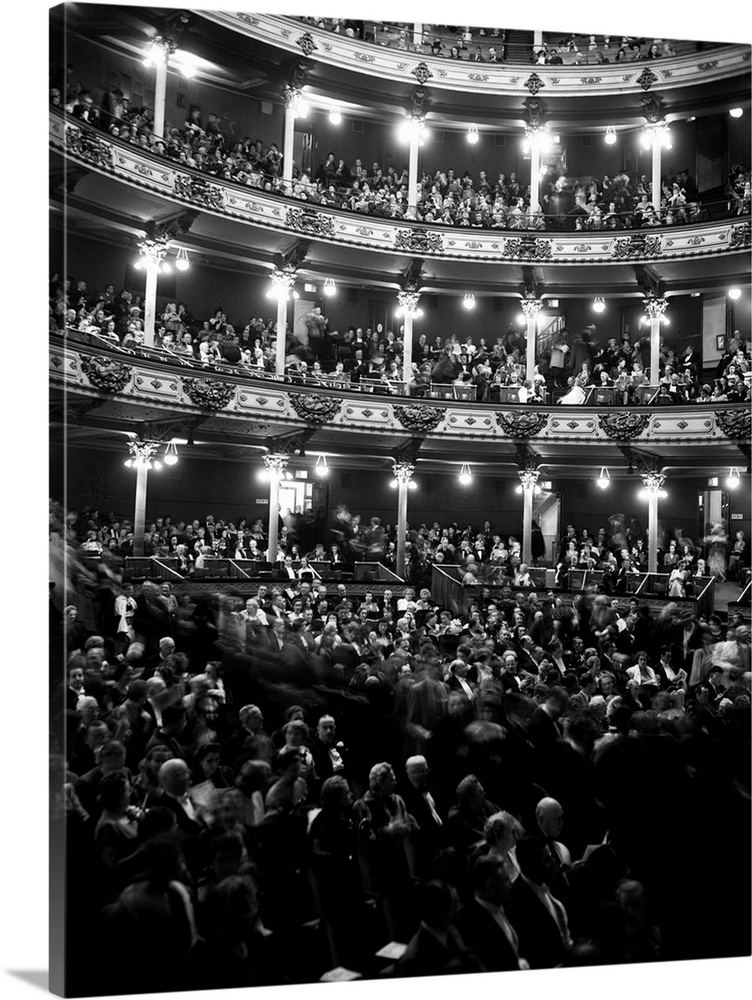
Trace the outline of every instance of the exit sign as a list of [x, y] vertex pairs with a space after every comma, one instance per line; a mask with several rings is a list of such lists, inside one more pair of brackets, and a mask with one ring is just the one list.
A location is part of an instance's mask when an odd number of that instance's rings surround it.
[[709, 477], [706, 484], [710, 487], [718, 487], [719, 483], [719, 479], [716, 475], [716, 477]]
[[732, 513], [731, 515], [731, 519], [734, 520], [743, 520], [743, 514], [739, 513]]

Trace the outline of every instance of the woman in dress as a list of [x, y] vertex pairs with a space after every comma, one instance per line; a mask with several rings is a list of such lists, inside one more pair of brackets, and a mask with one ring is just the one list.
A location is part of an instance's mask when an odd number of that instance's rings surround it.
[[714, 576], [722, 582], [726, 581], [727, 563], [727, 549], [728, 537], [722, 522], [717, 522], [712, 525], [711, 530], [704, 540], [707, 546], [707, 555], [706, 560], [708, 573]]

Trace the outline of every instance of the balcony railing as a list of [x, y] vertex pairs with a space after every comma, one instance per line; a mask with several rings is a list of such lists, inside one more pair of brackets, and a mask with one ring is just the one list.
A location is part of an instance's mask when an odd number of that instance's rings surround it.
[[190, 410], [240, 419], [252, 417], [283, 424], [315, 424], [387, 434], [410, 432], [485, 441], [525, 439], [588, 443], [615, 441], [685, 442], [721, 440], [750, 441], [750, 412], [747, 404], [721, 403], [713, 406], [694, 404], [656, 408], [618, 406], [554, 406], [505, 402], [493, 403], [375, 395], [336, 385], [295, 383], [231, 366], [204, 368], [183, 358], [159, 358], [139, 352], [67, 341], [59, 333], [50, 335], [50, 377], [53, 384], [65, 386], [67, 392], [123, 399], [137, 406]]
[[748, 251], [751, 244], [749, 217], [735, 217], [712, 222], [628, 231], [547, 232], [438, 226], [404, 220], [392, 220], [319, 206], [207, 175], [85, 126], [50, 110], [50, 144], [70, 158], [131, 185], [212, 214], [313, 239], [358, 247], [370, 251], [478, 261], [561, 263], [636, 263]]

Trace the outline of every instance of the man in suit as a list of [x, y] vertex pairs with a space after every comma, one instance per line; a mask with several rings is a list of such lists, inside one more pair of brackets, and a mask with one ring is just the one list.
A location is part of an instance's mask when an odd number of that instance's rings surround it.
[[469, 951], [453, 924], [457, 908], [457, 894], [453, 887], [441, 881], [431, 881], [423, 888], [420, 901], [420, 925], [408, 944], [406, 950], [395, 966], [394, 975], [398, 977], [427, 976], [456, 973], [483, 971], [480, 961]]
[[547, 753], [562, 736], [558, 721], [568, 704], [569, 696], [565, 688], [557, 685], [550, 689], [545, 701], [536, 710], [530, 720], [527, 731], [528, 738], [538, 751]]
[[493, 972], [513, 970], [530, 967], [519, 951], [519, 938], [504, 910], [514, 881], [515, 872], [508, 858], [490, 852], [477, 859], [472, 871], [473, 898], [460, 909], [456, 921], [456, 925], [467, 947], [477, 955], [486, 971]]
[[520, 948], [532, 969], [552, 968], [564, 961], [568, 949], [571, 945], [566, 911], [562, 903], [550, 893], [549, 884], [556, 876], [556, 866], [548, 844], [533, 838], [527, 838], [517, 843], [516, 852], [521, 874], [512, 887], [507, 904], [507, 913], [519, 936]]
[[414, 874], [418, 877], [425, 877], [432, 870], [437, 855], [446, 846], [445, 825], [446, 817], [441, 815], [429, 785], [430, 769], [425, 757], [420, 754], [407, 758], [405, 766], [407, 780], [404, 785], [403, 797], [409, 813], [415, 818], [419, 828], [411, 832], [411, 842], [415, 852], [415, 869]]

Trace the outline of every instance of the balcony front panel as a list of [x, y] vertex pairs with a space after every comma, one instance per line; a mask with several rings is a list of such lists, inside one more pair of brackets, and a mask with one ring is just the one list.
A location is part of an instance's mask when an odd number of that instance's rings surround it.
[[202, 11], [202, 16], [255, 40], [283, 48], [336, 67], [361, 74], [459, 92], [527, 96], [533, 86], [551, 96], [582, 96], [585, 87], [589, 96], [639, 93], [652, 86], [663, 91], [692, 84], [711, 82], [749, 71], [750, 46], [734, 45], [720, 47], [708, 52], [634, 63], [621, 62], [594, 66], [537, 66], [476, 64], [416, 54], [374, 45], [302, 24], [288, 18], [259, 13]]
[[218, 179], [153, 155], [139, 147], [106, 137], [103, 133], [64, 120], [57, 112], [49, 113], [50, 145], [72, 160], [98, 172], [108, 174], [122, 182], [210, 214], [303, 237], [383, 253], [461, 260], [553, 264], [615, 264], [687, 259], [750, 250], [750, 220], [746, 218], [641, 230], [599, 230], [568, 233], [519, 230], [496, 230], [414, 224], [308, 205], [304, 202]]

